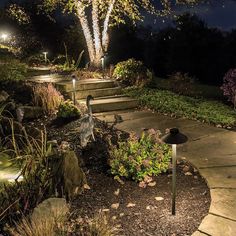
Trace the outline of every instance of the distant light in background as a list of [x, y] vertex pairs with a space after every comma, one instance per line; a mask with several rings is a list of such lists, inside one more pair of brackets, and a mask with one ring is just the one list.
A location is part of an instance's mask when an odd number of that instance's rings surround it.
[[3, 42], [7, 42], [5, 41], [9, 38], [9, 34], [5, 33], [1, 33], [1, 40], [2, 38]]

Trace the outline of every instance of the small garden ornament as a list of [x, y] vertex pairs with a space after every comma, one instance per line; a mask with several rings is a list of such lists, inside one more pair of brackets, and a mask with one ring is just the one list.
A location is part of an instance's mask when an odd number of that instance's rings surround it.
[[86, 103], [88, 110], [88, 114], [87, 114], [83, 117], [80, 119], [81, 123], [80, 130], [80, 134], [81, 146], [84, 147], [86, 146], [91, 136], [95, 142], [95, 139], [93, 131], [94, 127], [94, 123], [92, 113], [92, 108], [90, 102], [94, 99], [90, 94], [89, 96], [88, 94]]

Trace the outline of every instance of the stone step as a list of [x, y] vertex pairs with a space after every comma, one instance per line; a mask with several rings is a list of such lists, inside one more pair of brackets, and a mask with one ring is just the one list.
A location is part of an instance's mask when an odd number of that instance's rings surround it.
[[[92, 95], [94, 98], [110, 96], [120, 95], [121, 93], [121, 87], [115, 87], [113, 88], [105, 88], [101, 89], [83, 90], [77, 90], [75, 93], [75, 98], [78, 99], [83, 99], [87, 98], [88, 95]], [[70, 92], [69, 95], [72, 100], [73, 97], [73, 92]]]
[[[112, 111], [121, 110], [132, 109], [137, 107], [138, 105], [138, 101], [129, 97], [124, 97], [118, 97], [102, 98], [104, 99], [98, 98], [92, 101], [91, 102], [92, 109], [93, 113], [98, 113]], [[86, 101], [84, 100], [79, 100], [77, 101], [86, 104]]]
[[[103, 89], [108, 88], [112, 88], [117, 86], [115, 82], [116, 81], [111, 80], [95, 79], [86, 79], [88, 80], [83, 80], [76, 82], [75, 86], [75, 90], [80, 90], [78, 91], [84, 90]], [[61, 81], [63, 82], [56, 83], [56, 88], [61, 91], [64, 92], [69, 92], [73, 91], [73, 88], [72, 81]]]

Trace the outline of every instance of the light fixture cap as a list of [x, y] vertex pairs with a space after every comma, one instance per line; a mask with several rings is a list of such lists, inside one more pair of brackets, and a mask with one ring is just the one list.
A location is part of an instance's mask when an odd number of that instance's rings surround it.
[[162, 141], [166, 143], [167, 144], [182, 144], [188, 141], [188, 140], [187, 136], [181, 133], [180, 133], [178, 128], [171, 128], [169, 133], [162, 137]]

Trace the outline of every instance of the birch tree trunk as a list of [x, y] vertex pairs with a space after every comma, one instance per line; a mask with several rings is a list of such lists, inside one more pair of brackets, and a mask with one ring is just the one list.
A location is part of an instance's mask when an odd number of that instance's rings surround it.
[[101, 59], [104, 54], [107, 50], [109, 45], [109, 24], [111, 16], [112, 11], [114, 7], [116, 0], [111, 0], [105, 16], [105, 18], [102, 23], [99, 18], [99, 4], [97, 0], [93, 0], [92, 3], [92, 10], [91, 14], [92, 22], [90, 26], [89, 24], [88, 17], [85, 12], [84, 7], [79, 1], [77, 4], [77, 16], [79, 19], [85, 39], [88, 51], [90, 61], [90, 65], [98, 68], [102, 66], [101, 63]]

